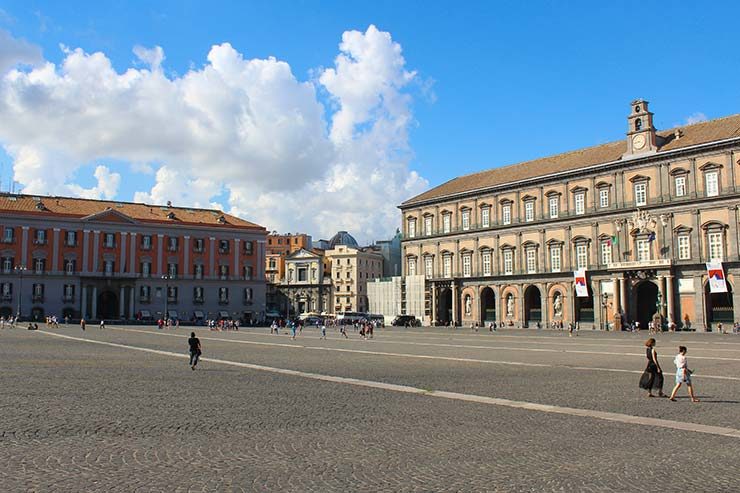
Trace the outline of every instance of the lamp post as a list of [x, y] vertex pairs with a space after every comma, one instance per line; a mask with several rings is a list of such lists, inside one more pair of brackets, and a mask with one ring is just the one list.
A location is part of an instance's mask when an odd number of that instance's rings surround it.
[[17, 265], [13, 268], [19, 276], [19, 286], [18, 295], [17, 310], [16, 317], [17, 321], [20, 321], [22, 304], [21, 305], [22, 295], [22, 288], [23, 274], [28, 268], [24, 265]]
[[166, 274], [161, 277], [165, 282], [164, 305], [164, 318], [165, 328], [169, 319], [168, 311], [169, 289], [169, 282], [172, 278], [172, 275]]

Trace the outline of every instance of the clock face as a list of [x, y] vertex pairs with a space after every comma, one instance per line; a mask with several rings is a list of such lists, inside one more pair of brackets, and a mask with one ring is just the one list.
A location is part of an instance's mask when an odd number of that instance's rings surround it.
[[646, 142], [645, 136], [643, 135], [638, 135], [633, 138], [633, 147], [636, 149], [641, 149], [645, 146]]

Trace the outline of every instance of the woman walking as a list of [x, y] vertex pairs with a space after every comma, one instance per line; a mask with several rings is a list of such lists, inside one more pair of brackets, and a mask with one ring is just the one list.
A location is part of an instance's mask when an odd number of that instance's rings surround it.
[[664, 378], [663, 377], [662, 370], [658, 362], [657, 353], [655, 349], [656, 341], [654, 338], [650, 338], [645, 342], [646, 350], [646, 356], [648, 361], [647, 366], [640, 380], [639, 384], [640, 388], [648, 391], [647, 397], [654, 397], [653, 390], [658, 390], [660, 397], [666, 397], [662, 390]]
[[676, 401], [675, 397], [677, 392], [684, 382], [687, 386], [688, 392], [693, 402], [699, 402], [699, 399], [695, 397], [694, 391], [691, 380], [692, 371], [688, 367], [686, 355], [687, 349], [685, 346], [679, 346], [678, 351], [679, 351], [674, 360], [675, 365], [677, 369], [675, 378], [676, 384], [670, 396], [670, 401]]

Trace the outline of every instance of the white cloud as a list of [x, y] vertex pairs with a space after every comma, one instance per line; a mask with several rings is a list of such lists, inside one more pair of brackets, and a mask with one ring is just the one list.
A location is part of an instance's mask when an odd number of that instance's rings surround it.
[[39, 47], [24, 40], [15, 38], [7, 31], [0, 29], [0, 74], [19, 64], [34, 65], [43, 61], [42, 53]]
[[67, 187], [73, 195], [85, 198], [94, 199], [105, 199], [109, 200], [115, 198], [117, 194], [121, 179], [120, 173], [112, 173], [106, 166], [98, 165], [95, 169], [94, 176], [97, 180], [97, 186], [87, 189], [75, 184], [68, 184]]
[[[370, 25], [366, 32], [344, 32], [334, 67], [319, 72], [316, 80], [298, 81], [287, 62], [274, 59], [246, 59], [228, 43], [212, 46], [205, 65], [178, 76], [169, 76], [160, 68], [166, 56], [161, 48], [134, 47], [134, 54], [148, 67], [116, 72], [104, 53], [86, 53], [79, 49], [66, 50], [59, 66], [47, 62], [29, 70], [8, 69], [0, 81], [0, 141], [14, 160], [15, 177], [28, 193], [59, 193], [60, 185], [78, 195], [107, 197], [119, 187], [114, 174], [96, 170], [97, 186], [89, 190], [68, 182], [81, 165], [105, 158], [129, 162], [133, 172], [144, 173], [157, 169], [151, 190], [136, 193], [135, 200], [207, 207], [218, 197], [226, 197], [231, 211], [271, 229], [306, 232], [325, 237], [340, 229], [350, 230], [361, 240], [386, 237], [396, 229], [400, 217], [395, 205], [428, 186], [425, 180], [407, 168], [412, 155], [408, 140], [408, 129], [413, 123], [411, 88], [416, 73], [406, 69], [400, 46], [387, 34]], [[316, 93], [324, 91], [332, 106], [326, 109]]]
[[704, 122], [708, 120], [708, 118], [704, 113], [700, 112], [696, 112], [686, 118], [685, 123], [685, 125], [691, 125], [697, 123]]

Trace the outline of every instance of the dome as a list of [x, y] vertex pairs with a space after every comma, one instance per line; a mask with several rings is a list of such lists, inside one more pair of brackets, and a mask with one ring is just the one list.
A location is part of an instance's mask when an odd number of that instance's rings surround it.
[[346, 231], [339, 231], [330, 239], [329, 243], [331, 248], [333, 248], [339, 245], [343, 245], [347, 246], [358, 247], [357, 243], [353, 236]]

